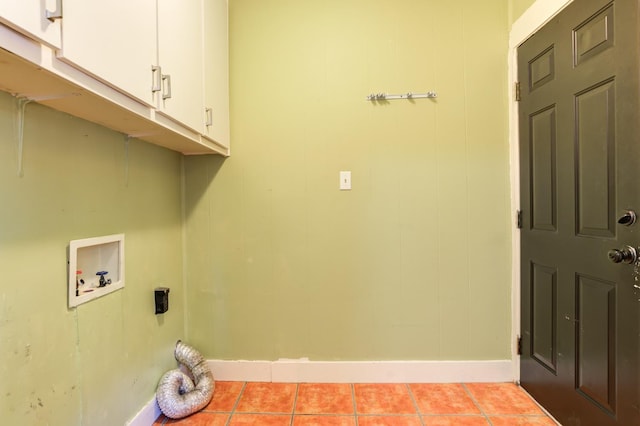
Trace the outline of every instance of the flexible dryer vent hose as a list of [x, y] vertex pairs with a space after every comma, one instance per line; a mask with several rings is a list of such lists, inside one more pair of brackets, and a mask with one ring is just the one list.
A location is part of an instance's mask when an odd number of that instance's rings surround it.
[[164, 415], [173, 419], [183, 418], [204, 408], [212, 399], [215, 384], [212, 373], [202, 355], [192, 347], [178, 340], [174, 352], [176, 360], [188, 369], [189, 373], [193, 376], [193, 381], [189, 376], [179, 369], [170, 370], [163, 375], [158, 385], [156, 397], [159, 406]]

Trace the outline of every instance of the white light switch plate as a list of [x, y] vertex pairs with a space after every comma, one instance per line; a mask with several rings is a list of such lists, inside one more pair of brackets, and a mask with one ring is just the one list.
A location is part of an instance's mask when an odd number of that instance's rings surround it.
[[340, 171], [340, 182], [339, 186], [340, 190], [351, 190], [351, 171]]

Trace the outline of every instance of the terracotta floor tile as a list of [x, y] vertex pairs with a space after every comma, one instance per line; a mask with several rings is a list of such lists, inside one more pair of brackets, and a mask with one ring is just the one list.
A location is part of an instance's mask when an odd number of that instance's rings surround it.
[[236, 409], [237, 412], [254, 413], [292, 413], [293, 409], [297, 385], [288, 383], [270, 383], [253, 382], [247, 383], [243, 391]]
[[486, 426], [491, 425], [486, 418], [482, 416], [423, 416], [422, 418], [425, 426]]
[[229, 414], [225, 414], [205, 412], [201, 411], [182, 419], [168, 419], [165, 424], [179, 424], [182, 426], [225, 426], [229, 417]]
[[545, 416], [490, 416], [489, 418], [494, 426], [557, 426], [556, 422], [550, 418]]
[[416, 409], [410, 396], [407, 386], [404, 384], [355, 384], [354, 389], [356, 404], [356, 410], [358, 414], [417, 414]]
[[294, 415], [293, 426], [356, 426], [355, 416], [344, 416], [322, 415]]
[[[212, 401], [203, 411], [179, 420], [173, 420], [161, 415], [153, 425], [210, 426], [236, 425], [266, 426], [356, 426], [428, 426], [558, 426], [555, 422], [544, 413], [522, 388], [511, 383], [463, 384], [331, 384], [306, 383], [297, 385], [289, 383], [229, 382], [217, 382]], [[354, 414], [354, 395], [356, 410]]]
[[409, 386], [421, 414], [481, 414], [480, 410], [469, 396], [464, 388], [462, 384], [410, 384]]
[[167, 419], [162, 413], [155, 421], [152, 426], [163, 425], [165, 420]]
[[291, 416], [289, 415], [256, 414], [234, 414], [229, 422], [229, 426], [254, 426], [258, 425], [263, 426], [289, 426], [291, 422]]
[[537, 415], [542, 415], [543, 413], [533, 400], [518, 386], [512, 383], [490, 383], [486, 384], [476, 383], [464, 384], [483, 412], [488, 415], [526, 415], [530, 414]]
[[203, 409], [206, 411], [231, 412], [233, 409], [236, 403], [244, 385], [244, 382], [216, 382], [215, 385], [213, 397], [210, 403]]
[[352, 389], [350, 384], [300, 384], [298, 388], [298, 394], [295, 409], [295, 414], [354, 414], [354, 408], [352, 394]]
[[358, 416], [358, 426], [420, 426], [422, 425], [418, 416]]

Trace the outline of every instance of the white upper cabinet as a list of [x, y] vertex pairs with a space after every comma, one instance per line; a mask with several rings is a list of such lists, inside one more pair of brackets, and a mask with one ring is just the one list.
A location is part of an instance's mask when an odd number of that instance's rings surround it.
[[138, 138], [188, 154], [215, 153], [229, 156], [228, 0], [113, 0], [106, 2], [95, 0], [0, 0], [0, 60], [3, 64], [2, 90], [29, 97], [46, 105]]
[[203, 73], [205, 104], [205, 120], [204, 135], [222, 145], [228, 147], [230, 138], [229, 121], [229, 58], [228, 25], [228, 7], [227, 0], [203, 0], [203, 54], [204, 64]]
[[162, 78], [161, 91], [158, 101], [158, 112], [171, 118], [199, 132], [203, 130], [203, 107], [204, 103], [202, 75], [201, 71], [203, 66], [202, 51], [202, 0], [158, 0], [158, 63], [161, 68]]
[[156, 0], [113, 0], [106, 2], [91, 0], [63, 0], [62, 38], [62, 49], [58, 54], [60, 59], [81, 69], [107, 84], [149, 105], [154, 105], [154, 97], [151, 89], [154, 81], [152, 66], [157, 64]]
[[61, 10], [61, 0], [2, 0], [0, 3], [0, 23], [4, 24], [30, 37], [40, 41], [52, 47], [59, 48], [61, 41], [60, 20], [57, 18]]

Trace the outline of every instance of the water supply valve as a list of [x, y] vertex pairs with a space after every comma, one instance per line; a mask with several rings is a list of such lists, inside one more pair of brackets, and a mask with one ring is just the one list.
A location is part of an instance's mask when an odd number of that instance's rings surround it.
[[96, 275], [100, 276], [99, 283], [98, 287], [104, 287], [112, 282], [111, 279], [105, 279], [105, 275], [109, 274], [108, 273], [108, 271], [100, 271], [96, 273]]

